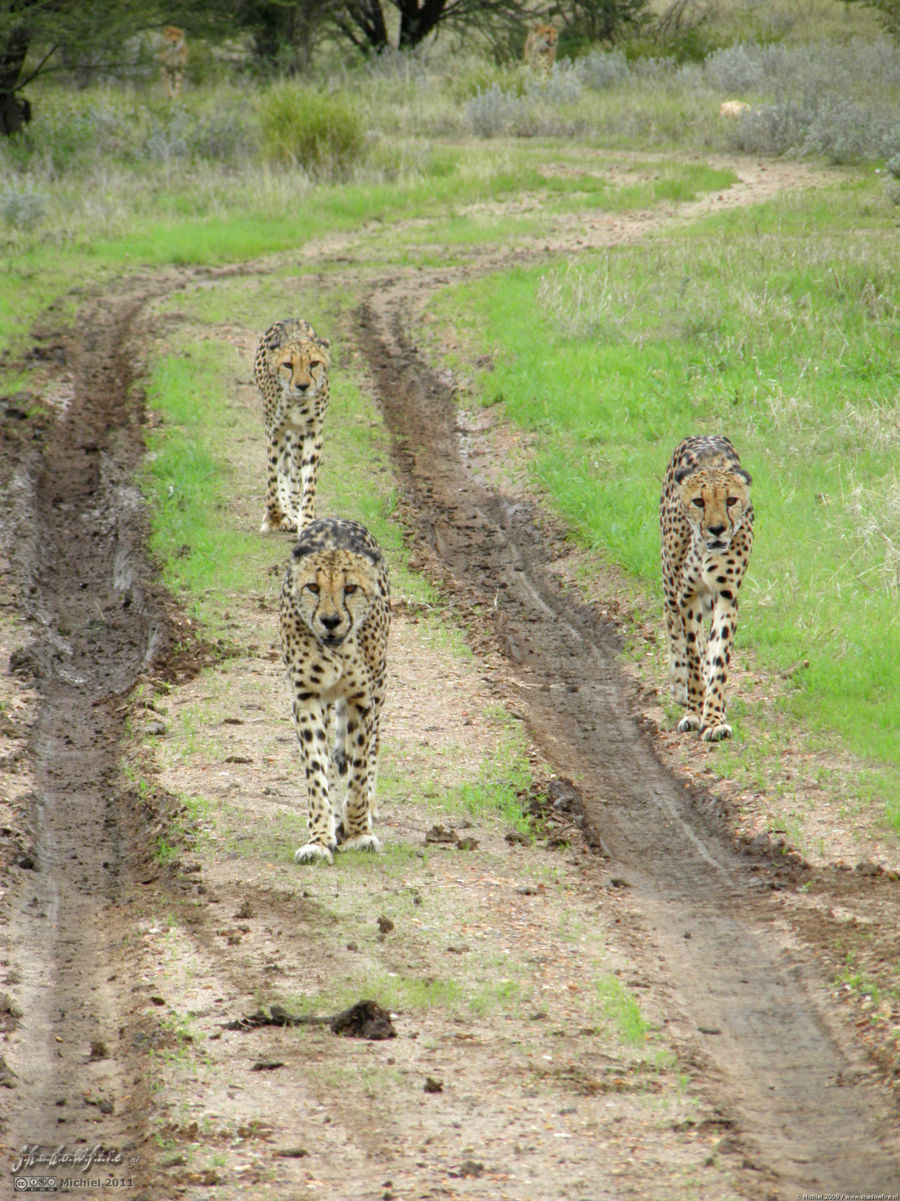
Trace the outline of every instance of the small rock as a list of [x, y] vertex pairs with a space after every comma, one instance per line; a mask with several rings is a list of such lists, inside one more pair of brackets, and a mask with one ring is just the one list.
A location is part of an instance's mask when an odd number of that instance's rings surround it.
[[458, 840], [455, 832], [441, 825], [435, 824], [425, 833], [425, 843], [454, 843]]
[[443, 1092], [443, 1082], [435, 1079], [431, 1077], [427, 1077], [423, 1089], [424, 1092], [434, 1094]]
[[478, 1161], [470, 1160], [466, 1160], [460, 1166], [456, 1175], [462, 1177], [477, 1177], [482, 1175], [484, 1171], [484, 1165]]
[[167, 727], [162, 721], [149, 721], [138, 728], [138, 733], [144, 736], [164, 736], [167, 732]]
[[275, 1150], [275, 1155], [284, 1158], [303, 1158], [308, 1156], [308, 1152], [305, 1148], [299, 1147], [283, 1147]]
[[387, 934], [393, 931], [395, 927], [392, 920], [384, 916], [379, 916], [377, 922], [379, 929], [382, 934]]

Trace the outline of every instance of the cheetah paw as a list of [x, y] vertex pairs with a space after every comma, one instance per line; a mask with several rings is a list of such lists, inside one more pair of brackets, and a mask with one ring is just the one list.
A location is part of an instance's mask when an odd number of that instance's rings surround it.
[[374, 834], [368, 833], [355, 836], [344, 841], [341, 846], [341, 850], [356, 850], [367, 851], [378, 853], [381, 851], [381, 844], [378, 838]]
[[333, 853], [331, 849], [319, 843], [311, 842], [296, 850], [294, 854], [294, 861], [297, 863], [311, 863], [323, 861], [329, 864], [333, 864]]
[[682, 733], [685, 733], [699, 730], [702, 726], [699, 717], [694, 712], [689, 712], [678, 722], [677, 730]]
[[732, 729], [730, 725], [723, 721], [705, 727], [702, 731], [701, 735], [701, 739], [707, 742], [727, 739], [732, 736]]

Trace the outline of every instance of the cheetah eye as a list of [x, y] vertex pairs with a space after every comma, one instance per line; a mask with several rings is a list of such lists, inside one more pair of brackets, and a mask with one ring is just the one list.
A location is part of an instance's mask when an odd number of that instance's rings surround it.
[[700, 508], [704, 508], [704, 501], [702, 497], [696, 497], [692, 499], [692, 504]]
[[313, 582], [310, 582], [304, 585], [305, 589], [310, 591], [314, 595], [319, 595], [320, 590], [319, 585]]
[[726, 501], [727, 507], [731, 507], [735, 506], [738, 502], [738, 497], [728, 497]]
[[358, 591], [358, 585], [354, 584], [347, 584], [344, 588], [344, 595], [352, 595]]

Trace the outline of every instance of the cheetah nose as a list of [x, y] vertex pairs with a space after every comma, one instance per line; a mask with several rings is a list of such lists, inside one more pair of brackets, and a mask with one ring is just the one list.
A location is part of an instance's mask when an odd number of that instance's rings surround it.
[[726, 526], [723, 524], [719, 524], [714, 526], [712, 525], [708, 526], [708, 532], [718, 538], [725, 530]]
[[324, 628], [329, 631], [332, 631], [336, 629], [340, 623], [341, 619], [339, 615], [321, 616], [321, 623]]

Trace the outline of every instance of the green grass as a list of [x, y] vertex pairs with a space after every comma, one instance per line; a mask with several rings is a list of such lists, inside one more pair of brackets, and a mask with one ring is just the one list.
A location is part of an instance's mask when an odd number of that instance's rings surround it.
[[834, 189], [818, 206], [791, 199], [711, 220], [670, 238], [580, 259], [578, 264], [515, 270], [450, 290], [432, 306], [440, 319], [471, 330], [476, 352], [491, 351], [492, 362], [475, 383], [484, 404], [501, 401], [509, 418], [538, 436], [534, 473], [586, 544], [609, 555], [629, 573], [655, 587], [658, 574], [657, 510], [660, 481], [671, 449], [687, 433], [726, 432], [732, 437], [754, 479], [756, 542], [743, 596], [738, 639], [767, 671], [783, 670], [803, 657], [811, 661], [782, 706], [814, 729], [837, 730], [854, 753], [880, 763], [896, 763], [900, 707], [900, 624], [896, 619], [900, 580], [900, 479], [895, 442], [900, 416], [895, 370], [900, 338], [894, 277], [900, 262], [891, 216], [871, 186]]
[[612, 1025], [620, 1038], [625, 1044], [635, 1046], [644, 1045], [650, 1031], [650, 1025], [641, 1013], [637, 1001], [625, 986], [613, 975], [602, 976], [595, 983], [596, 990], [604, 1019]]
[[512, 829], [529, 836], [534, 836], [533, 821], [522, 809], [522, 799], [532, 784], [533, 780], [528, 757], [524, 732], [519, 724], [501, 711], [497, 716], [509, 730], [505, 740], [482, 765], [476, 779], [458, 786], [443, 798], [443, 805], [449, 812], [462, 812], [476, 818], [487, 815], [498, 815]]
[[228, 394], [237, 361], [223, 352], [221, 343], [213, 340], [185, 347], [181, 353], [162, 358], [153, 367], [147, 390], [147, 406], [163, 418], [163, 425], [154, 429], [148, 439], [148, 456], [144, 479], [151, 506], [152, 528], [151, 547], [161, 563], [166, 584], [175, 591], [199, 599], [205, 590], [229, 591], [254, 589], [271, 553], [261, 548], [259, 536], [237, 529], [219, 515], [231, 492], [231, 472], [216, 450], [234, 418], [223, 398]]

